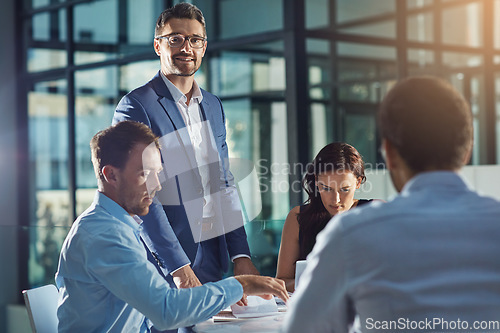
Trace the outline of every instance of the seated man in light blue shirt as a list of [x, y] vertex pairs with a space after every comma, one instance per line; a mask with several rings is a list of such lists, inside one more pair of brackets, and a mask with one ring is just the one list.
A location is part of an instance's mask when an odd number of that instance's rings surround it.
[[93, 204], [75, 221], [62, 247], [56, 279], [60, 295], [58, 312], [59, 332], [149, 332], [152, 325], [160, 329], [170, 329], [192, 325], [210, 318], [224, 308], [240, 300], [244, 293], [248, 295], [260, 295], [265, 298], [271, 298], [273, 294], [286, 300], [288, 296], [283, 281], [268, 277], [244, 275], [189, 289], [171, 289], [152, 263], [147, 260], [147, 251], [141, 239], [141, 219], [137, 216], [147, 214], [156, 192], [161, 188], [158, 175], [162, 168], [158, 140], [147, 126], [136, 122], [124, 121], [97, 133], [91, 141], [92, 160], [98, 181], [98, 187]]
[[284, 323], [284, 332], [347, 332], [357, 314], [357, 327], [366, 332], [498, 332], [500, 328], [500, 202], [480, 195], [468, 187], [458, 172], [470, 157], [473, 139], [472, 115], [467, 101], [447, 83], [439, 79], [430, 77], [415, 77], [399, 82], [384, 98], [378, 114], [378, 123], [387, 165], [393, 183], [400, 195], [386, 203], [379, 202], [370, 204], [334, 217], [318, 237], [297, 291], [293, 296]]

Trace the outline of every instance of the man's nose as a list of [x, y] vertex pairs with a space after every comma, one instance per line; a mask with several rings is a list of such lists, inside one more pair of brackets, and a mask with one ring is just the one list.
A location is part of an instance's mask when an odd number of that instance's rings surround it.
[[180, 48], [181, 51], [190, 51], [192, 48], [188, 39], [186, 38], [184, 41], [183, 45]]
[[159, 175], [155, 173], [150, 178], [147, 185], [148, 189], [148, 190], [150, 194], [156, 191], [156, 192], [161, 190], [161, 185], [159, 177]]

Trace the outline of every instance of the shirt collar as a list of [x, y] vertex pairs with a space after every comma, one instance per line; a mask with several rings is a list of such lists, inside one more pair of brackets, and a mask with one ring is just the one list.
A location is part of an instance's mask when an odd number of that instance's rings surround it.
[[141, 225], [143, 221], [136, 215], [132, 216], [125, 211], [118, 203], [111, 199], [102, 192], [96, 191], [96, 194], [94, 198], [94, 204], [99, 206], [106, 210], [109, 214], [133, 228], [135, 230], [139, 231], [143, 228]]
[[[167, 87], [175, 102], [178, 103], [181, 101], [185, 102], [187, 99], [186, 97], [172, 82], [160, 71], [161, 76]], [[191, 99], [198, 103], [198, 104], [202, 102], [203, 96], [199, 87], [196, 81], [193, 81], [193, 91]]]
[[464, 178], [459, 174], [455, 172], [451, 171], [433, 171], [431, 172], [423, 172], [416, 175], [405, 184], [401, 192], [401, 195], [406, 195], [412, 192], [421, 190], [430, 189], [444, 189], [455, 188], [470, 189]]

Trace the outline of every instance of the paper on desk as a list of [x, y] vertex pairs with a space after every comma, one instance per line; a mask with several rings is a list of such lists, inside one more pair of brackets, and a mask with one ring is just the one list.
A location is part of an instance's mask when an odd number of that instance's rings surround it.
[[266, 300], [258, 296], [247, 296], [248, 306], [240, 306], [235, 304], [231, 306], [232, 314], [237, 318], [241, 318], [260, 317], [274, 315], [278, 313], [278, 308], [275, 300], [272, 297], [270, 300]]

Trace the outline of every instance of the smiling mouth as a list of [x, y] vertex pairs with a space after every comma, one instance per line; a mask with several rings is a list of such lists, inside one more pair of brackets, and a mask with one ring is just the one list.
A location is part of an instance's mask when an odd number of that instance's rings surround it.
[[194, 61], [194, 58], [185, 56], [178, 56], [174, 58], [176, 59], [174, 60], [177, 60], [183, 62], [190, 62]]

